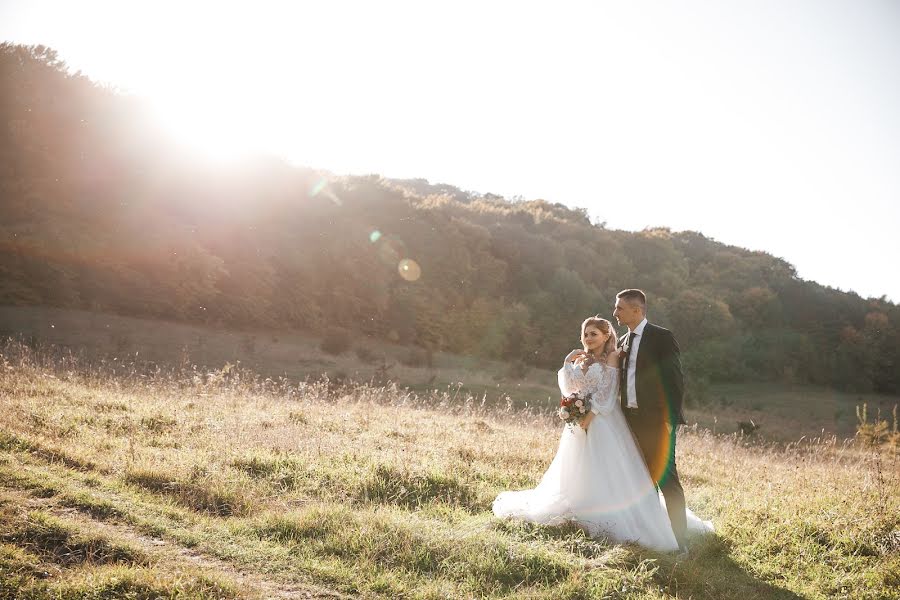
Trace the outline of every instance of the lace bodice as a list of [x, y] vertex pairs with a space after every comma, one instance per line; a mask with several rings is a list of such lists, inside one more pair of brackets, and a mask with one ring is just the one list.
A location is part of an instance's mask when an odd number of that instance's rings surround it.
[[608, 414], [614, 407], [618, 400], [619, 369], [603, 363], [592, 363], [585, 373], [581, 367], [567, 361], [558, 373], [558, 382], [561, 393], [565, 396], [575, 393], [585, 396], [591, 395], [591, 411], [598, 415]]

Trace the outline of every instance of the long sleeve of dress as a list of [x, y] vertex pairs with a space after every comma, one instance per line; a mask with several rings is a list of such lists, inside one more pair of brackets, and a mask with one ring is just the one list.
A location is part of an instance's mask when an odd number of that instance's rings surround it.
[[585, 374], [580, 367], [568, 362], [558, 371], [558, 382], [561, 393], [565, 396], [575, 393], [585, 396], [591, 395], [591, 409], [594, 414], [601, 415], [609, 414], [617, 400], [618, 376], [618, 369], [597, 362], [589, 368]]
[[570, 362], [567, 361], [564, 365], [558, 372], [558, 384], [562, 396], [567, 396], [581, 390], [576, 389], [576, 370], [580, 373], [580, 369]]

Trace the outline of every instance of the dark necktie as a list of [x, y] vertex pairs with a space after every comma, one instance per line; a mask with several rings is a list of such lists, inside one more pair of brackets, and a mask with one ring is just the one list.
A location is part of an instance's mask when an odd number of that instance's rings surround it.
[[636, 335], [635, 331], [630, 331], [626, 340], [623, 345], [624, 355], [622, 366], [622, 377], [620, 387], [620, 397], [621, 405], [623, 408], [627, 407], [628, 370], [630, 361], [630, 353], [634, 339]]

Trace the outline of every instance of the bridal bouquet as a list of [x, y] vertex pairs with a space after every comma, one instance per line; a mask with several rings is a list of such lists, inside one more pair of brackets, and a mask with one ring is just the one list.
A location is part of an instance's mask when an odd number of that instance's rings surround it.
[[589, 396], [583, 397], [576, 393], [561, 398], [558, 415], [566, 424], [575, 426], [579, 425], [582, 418], [587, 415], [590, 409], [590, 401]]

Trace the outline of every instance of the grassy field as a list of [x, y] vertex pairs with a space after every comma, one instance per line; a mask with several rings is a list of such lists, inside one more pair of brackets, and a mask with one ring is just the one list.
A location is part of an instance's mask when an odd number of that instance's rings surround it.
[[489, 505], [499, 491], [534, 486], [555, 451], [561, 427], [543, 412], [482, 405], [479, 399], [448, 390], [416, 395], [394, 386], [350, 385], [262, 377], [242, 369], [145, 370], [145, 365], [89, 364], [38, 353], [21, 344], [6, 344], [0, 358], [0, 598], [591, 598], [900, 598], [900, 459], [895, 449], [870, 449], [832, 438], [807, 439], [790, 445], [763, 443], [688, 427], [679, 437], [679, 464], [690, 507], [716, 524], [717, 534], [694, 541], [687, 559], [589, 539], [575, 527], [537, 527], [493, 518]]
[[[502, 362], [435, 352], [431, 366], [422, 363], [414, 348], [355, 337], [348, 351], [335, 355], [321, 351], [321, 339], [297, 332], [223, 329], [213, 327], [56, 308], [0, 306], [0, 338], [10, 336], [23, 338], [37, 345], [57, 345], [72, 349], [88, 361], [121, 359], [148, 369], [156, 365], [167, 368], [197, 365], [211, 370], [227, 363], [238, 364], [263, 376], [300, 380], [327, 375], [331, 380], [384, 383], [389, 380], [416, 393], [445, 392], [457, 399], [473, 396], [490, 407], [546, 408], [559, 401], [554, 364], [545, 369], [518, 367]], [[760, 426], [757, 437], [789, 444], [801, 438], [853, 437], [857, 426], [856, 407], [866, 403], [873, 417], [880, 411], [887, 418], [900, 398], [874, 394], [850, 394], [813, 386], [783, 383], [712, 385], [706, 405], [686, 409], [687, 420], [717, 433], [736, 433], [739, 421], [752, 421]]]
[[556, 372], [527, 368], [522, 372], [506, 363], [444, 353], [434, 353], [431, 367], [424, 363], [419, 349], [356, 336], [347, 351], [334, 355], [321, 351], [321, 339], [301, 332], [261, 330], [237, 330], [76, 310], [39, 307], [0, 306], [0, 337], [19, 337], [43, 345], [54, 345], [70, 348], [89, 360], [116, 357], [144, 365], [180, 366], [193, 364], [216, 368], [228, 363], [237, 363], [262, 375], [273, 377], [285, 376], [293, 379], [318, 378], [325, 374], [332, 380], [370, 381], [379, 378], [392, 381], [416, 391], [451, 388], [457, 392], [485, 398], [486, 403], [505, 406], [509, 402], [521, 406], [557, 401]]

